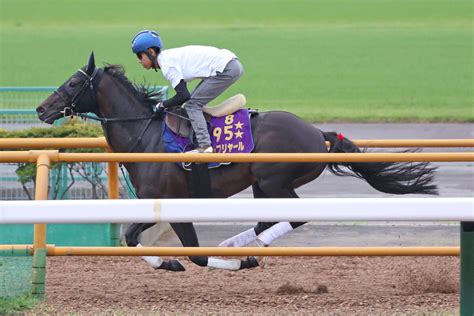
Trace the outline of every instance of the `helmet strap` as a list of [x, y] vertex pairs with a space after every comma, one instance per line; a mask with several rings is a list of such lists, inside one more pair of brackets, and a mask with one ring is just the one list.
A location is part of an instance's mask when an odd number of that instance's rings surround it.
[[157, 64], [156, 58], [153, 57], [151, 53], [147, 50], [146, 52], [145, 50], [145, 53], [151, 62], [152, 63], [152, 67], [155, 71], [156, 72], [157, 72], [157, 68], [156, 64]]

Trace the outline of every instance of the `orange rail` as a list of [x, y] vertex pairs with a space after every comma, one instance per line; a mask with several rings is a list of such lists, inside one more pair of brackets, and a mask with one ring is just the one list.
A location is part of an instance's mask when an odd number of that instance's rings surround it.
[[0, 163], [23, 162], [27, 162], [34, 163], [40, 154], [47, 154], [50, 158], [52, 162], [302, 162], [417, 162], [467, 162], [474, 161], [474, 152], [414, 153], [262, 153], [240, 154], [193, 154], [171, 153], [61, 153], [52, 150], [50, 151], [2, 151], [0, 157]]
[[[26, 149], [67, 148], [109, 148], [104, 136], [95, 138], [8, 138], [0, 139], [0, 149]], [[474, 147], [474, 139], [384, 139], [374, 140], [363, 139], [359, 140], [352, 140], [358, 147], [380, 147], [378, 148], [389, 147]], [[325, 142], [328, 147], [330, 142]]]
[[[57, 247], [53, 245], [47, 245], [47, 256], [459, 256], [460, 252], [460, 247], [234, 247], [153, 247]], [[0, 251], [27, 251], [31, 252], [34, 248], [30, 245], [0, 245]]]

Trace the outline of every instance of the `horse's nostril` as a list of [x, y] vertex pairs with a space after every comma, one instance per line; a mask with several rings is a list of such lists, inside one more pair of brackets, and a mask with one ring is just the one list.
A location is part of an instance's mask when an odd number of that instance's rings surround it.
[[45, 112], [45, 109], [43, 107], [39, 107], [36, 109], [37, 113], [41, 114]]

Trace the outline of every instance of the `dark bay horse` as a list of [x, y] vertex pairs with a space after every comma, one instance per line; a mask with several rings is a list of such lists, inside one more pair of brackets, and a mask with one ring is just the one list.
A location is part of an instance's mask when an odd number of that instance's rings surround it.
[[[102, 126], [108, 143], [115, 152], [165, 152], [162, 137], [162, 116], [154, 114], [151, 108], [157, 102], [146, 88], [134, 86], [125, 76], [121, 67], [114, 65], [107, 66], [103, 69], [96, 67], [92, 53], [88, 65], [75, 73], [37, 108], [38, 118], [47, 123], [52, 123], [65, 115], [93, 112], [102, 120]], [[255, 198], [298, 198], [295, 189], [317, 178], [327, 168], [336, 175], [353, 176], [365, 180], [378, 191], [394, 194], [436, 194], [436, 187], [433, 183], [433, 169], [426, 163], [235, 163], [230, 165], [210, 170], [211, 186], [214, 198], [226, 198], [252, 186]], [[360, 152], [359, 148], [347, 138], [338, 138], [335, 132], [323, 132], [288, 112], [272, 112], [259, 113], [251, 118], [252, 129], [256, 153], [328, 153], [325, 141], [331, 142], [330, 152]], [[179, 168], [175, 163], [127, 163], [125, 165], [139, 198], [151, 199], [166, 198], [189, 198], [188, 173]], [[267, 245], [273, 239], [305, 223], [258, 223], [249, 235], [256, 236], [276, 228], [265, 240]], [[171, 225], [184, 246], [199, 247], [198, 239], [192, 223], [172, 223]], [[129, 246], [138, 246], [141, 232], [154, 225], [151, 223], [140, 223], [131, 225], [126, 234], [126, 241]], [[159, 261], [157, 268], [178, 271], [185, 270], [177, 260]], [[238, 268], [249, 268], [259, 265], [255, 258], [249, 257], [245, 260], [241, 260]], [[211, 266], [209, 257], [194, 256], [189, 259], [200, 266]], [[233, 239], [225, 245], [242, 245], [250, 242], [248, 235], [243, 240]]]

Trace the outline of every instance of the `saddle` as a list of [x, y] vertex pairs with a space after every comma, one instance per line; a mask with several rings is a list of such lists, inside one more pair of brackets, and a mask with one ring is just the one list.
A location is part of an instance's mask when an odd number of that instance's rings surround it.
[[[231, 97], [222, 103], [214, 107], [203, 106], [203, 110], [204, 116], [208, 123], [212, 117], [219, 117], [231, 114], [245, 107], [246, 101], [244, 94], [238, 94], [232, 97]], [[192, 131], [192, 127], [190, 121], [186, 119], [187, 115], [186, 111], [184, 107], [176, 107], [167, 111], [180, 115], [179, 116], [171, 115], [165, 115], [165, 123], [169, 129], [178, 135], [184, 137], [188, 137]]]

